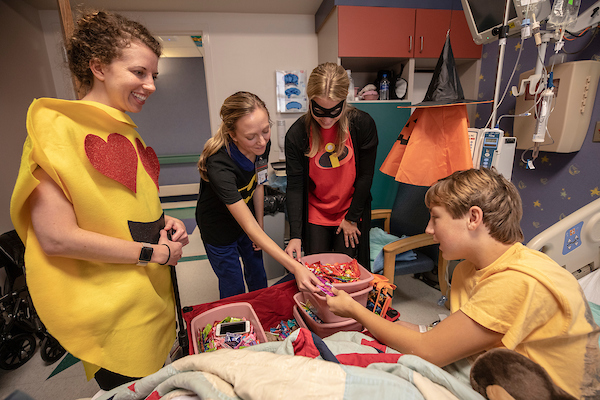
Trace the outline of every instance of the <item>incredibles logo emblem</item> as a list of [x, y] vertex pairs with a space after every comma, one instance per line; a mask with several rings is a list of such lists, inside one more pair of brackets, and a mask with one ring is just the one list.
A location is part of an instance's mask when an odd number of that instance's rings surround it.
[[352, 159], [353, 153], [352, 149], [345, 145], [341, 155], [339, 157], [335, 156], [335, 144], [330, 142], [325, 145], [325, 151], [318, 152], [315, 158], [316, 164], [319, 168], [326, 169], [338, 168], [348, 162]]

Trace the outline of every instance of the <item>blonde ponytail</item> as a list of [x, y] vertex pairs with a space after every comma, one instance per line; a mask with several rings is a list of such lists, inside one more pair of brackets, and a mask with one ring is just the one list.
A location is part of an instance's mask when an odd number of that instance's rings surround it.
[[241, 118], [250, 114], [259, 107], [265, 110], [271, 123], [269, 113], [264, 102], [257, 95], [247, 92], [237, 92], [226, 99], [221, 107], [220, 114], [222, 122], [214, 136], [207, 141], [205, 145], [197, 165], [202, 179], [208, 182], [209, 180], [206, 166], [208, 158], [216, 153], [216, 152], [225, 145], [229, 154], [229, 145], [232, 141], [232, 134], [235, 134], [236, 123]]

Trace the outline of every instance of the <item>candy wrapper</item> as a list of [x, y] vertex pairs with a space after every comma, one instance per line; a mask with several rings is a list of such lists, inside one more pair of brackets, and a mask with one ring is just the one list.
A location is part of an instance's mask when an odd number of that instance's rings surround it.
[[297, 321], [295, 319], [291, 319], [287, 321], [282, 320], [278, 326], [270, 329], [270, 333], [278, 337], [278, 340], [283, 340], [289, 336], [293, 332], [299, 328]]
[[369, 283], [374, 287], [369, 293], [367, 301], [367, 308], [374, 313], [383, 317], [385, 316], [392, 301], [392, 291], [397, 287], [393, 284], [391, 284], [387, 278], [381, 275], [373, 274], [374, 279]]
[[310, 264], [305, 262], [306, 267], [318, 277], [322, 278], [329, 283], [342, 283], [355, 282], [359, 280], [361, 273], [357, 261], [354, 259], [349, 262], [328, 264], [322, 264], [318, 262]]
[[322, 277], [317, 275], [317, 277], [322, 284], [323, 285], [318, 285], [319, 289], [325, 294], [333, 297], [335, 295], [333, 292], [333, 285]]

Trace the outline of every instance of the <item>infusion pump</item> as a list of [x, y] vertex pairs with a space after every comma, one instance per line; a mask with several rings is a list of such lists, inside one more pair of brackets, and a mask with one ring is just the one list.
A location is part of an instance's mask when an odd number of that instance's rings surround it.
[[508, 180], [511, 180], [516, 144], [516, 137], [505, 137], [503, 131], [499, 129], [486, 129], [468, 128], [469, 137], [469, 141], [474, 168], [491, 168], [492, 166]]

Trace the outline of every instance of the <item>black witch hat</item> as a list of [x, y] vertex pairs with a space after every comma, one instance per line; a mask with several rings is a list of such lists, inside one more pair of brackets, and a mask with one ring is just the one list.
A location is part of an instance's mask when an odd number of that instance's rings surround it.
[[456, 66], [450, 42], [450, 36], [448, 31], [445, 43], [434, 71], [433, 76], [424, 99], [421, 103], [412, 105], [411, 107], [430, 107], [475, 103], [482, 102], [477, 100], [469, 100], [465, 99], [463, 91], [458, 74], [456, 70]]

